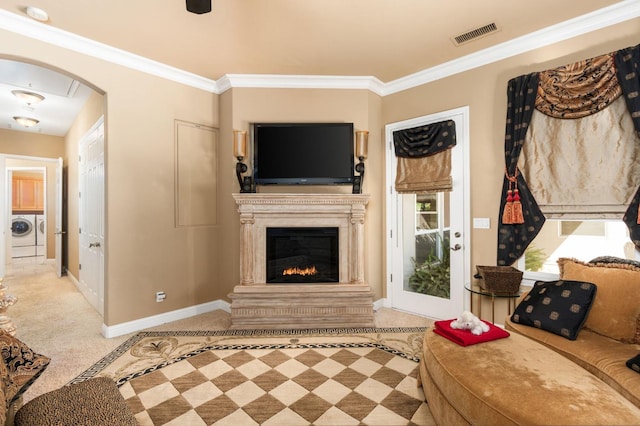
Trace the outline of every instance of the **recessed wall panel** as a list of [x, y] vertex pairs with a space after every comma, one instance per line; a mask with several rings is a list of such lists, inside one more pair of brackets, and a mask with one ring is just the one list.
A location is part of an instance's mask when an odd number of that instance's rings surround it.
[[218, 161], [218, 129], [181, 121], [176, 121], [175, 161], [176, 177], [176, 226], [194, 226], [217, 225]]

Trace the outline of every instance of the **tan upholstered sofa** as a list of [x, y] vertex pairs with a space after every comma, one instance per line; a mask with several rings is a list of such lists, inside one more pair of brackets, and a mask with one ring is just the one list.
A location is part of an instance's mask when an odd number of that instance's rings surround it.
[[539, 342], [577, 364], [593, 374], [635, 405], [640, 408], [640, 374], [627, 366], [626, 362], [640, 353], [640, 268], [626, 263], [587, 263], [572, 259], [563, 258], [558, 260], [561, 279], [588, 282], [597, 285], [595, 297], [584, 323], [575, 340], [570, 340], [562, 336], [534, 327], [518, 324], [510, 318], [506, 319], [505, 328]]
[[[523, 295], [514, 313], [518, 318], [506, 318], [506, 328], [512, 333], [508, 338], [462, 347], [428, 330], [424, 335], [423, 355], [420, 362], [420, 378], [430, 409], [437, 424], [456, 425], [518, 425], [525, 424], [640, 425], [640, 368], [628, 363], [640, 354], [640, 268], [625, 264], [585, 263], [570, 259], [560, 259], [561, 279], [554, 282], [536, 284], [530, 295]], [[554, 311], [583, 313], [572, 323], [550, 324], [535, 316], [546, 309], [548, 317], [562, 318], [566, 315], [555, 315]], [[533, 318], [532, 326], [523, 325]]]

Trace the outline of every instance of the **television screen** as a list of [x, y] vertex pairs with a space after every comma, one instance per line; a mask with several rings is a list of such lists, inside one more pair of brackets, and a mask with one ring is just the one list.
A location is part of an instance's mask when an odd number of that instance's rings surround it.
[[274, 184], [315, 184], [319, 185], [336, 184], [352, 184], [354, 179], [354, 132], [353, 123], [255, 123], [253, 127], [253, 173], [255, 183], [259, 185]]

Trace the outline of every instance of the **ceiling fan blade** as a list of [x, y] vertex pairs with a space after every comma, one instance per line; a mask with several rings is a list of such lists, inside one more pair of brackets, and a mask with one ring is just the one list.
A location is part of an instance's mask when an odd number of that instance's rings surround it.
[[187, 11], [198, 14], [202, 14], [206, 13], [211, 12], [212, 8], [211, 4], [211, 0], [186, 0], [186, 5]]

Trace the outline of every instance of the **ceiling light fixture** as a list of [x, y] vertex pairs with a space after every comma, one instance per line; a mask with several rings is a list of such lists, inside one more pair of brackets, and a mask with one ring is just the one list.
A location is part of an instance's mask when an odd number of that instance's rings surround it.
[[38, 124], [39, 120], [32, 118], [15, 116], [13, 118], [16, 122], [25, 127], [32, 127]]
[[27, 6], [25, 10], [26, 14], [30, 17], [36, 20], [41, 22], [45, 22], [49, 21], [49, 16], [47, 12], [42, 9], [35, 7], [31, 6]]
[[46, 98], [39, 94], [32, 92], [21, 90], [13, 90], [11, 93], [16, 97], [22, 101], [23, 101], [29, 105], [38, 103], [44, 100]]

